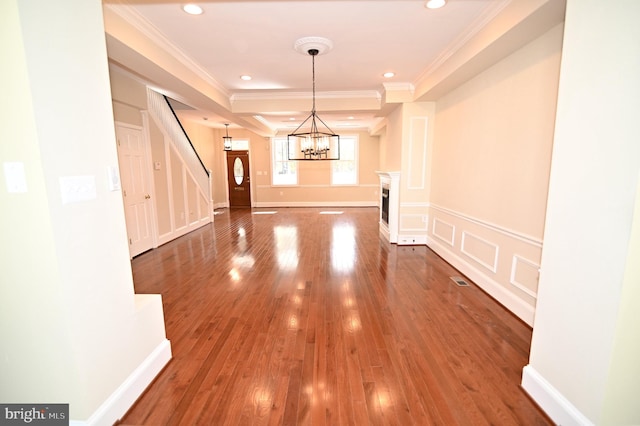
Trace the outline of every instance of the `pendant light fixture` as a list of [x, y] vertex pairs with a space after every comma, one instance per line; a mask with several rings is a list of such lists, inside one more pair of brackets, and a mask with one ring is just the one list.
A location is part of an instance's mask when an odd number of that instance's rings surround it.
[[223, 136], [223, 143], [224, 151], [231, 151], [232, 149], [232, 137], [229, 136], [228, 132], [228, 128], [229, 124], [227, 123], [225, 123], [226, 131], [226, 136]]
[[292, 133], [288, 135], [288, 160], [340, 160], [340, 136], [335, 134], [316, 113], [315, 94], [315, 57], [333, 46], [328, 39], [317, 37], [307, 37], [297, 41], [293, 47], [300, 52], [305, 52], [312, 57], [312, 109], [310, 114]]

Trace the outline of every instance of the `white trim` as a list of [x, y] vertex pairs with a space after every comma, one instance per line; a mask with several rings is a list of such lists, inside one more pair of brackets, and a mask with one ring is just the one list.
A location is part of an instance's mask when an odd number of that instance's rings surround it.
[[[497, 270], [498, 262], [499, 246], [472, 233], [467, 231], [462, 231], [461, 241], [460, 252], [464, 254], [480, 264], [492, 272], [496, 274]], [[487, 263], [470, 252], [465, 250], [465, 244], [467, 235], [468, 236], [475, 239], [485, 244], [494, 248], [494, 254], [493, 265]]]
[[542, 240], [498, 225], [475, 218], [434, 204], [430, 204], [430, 207], [434, 209], [445, 213], [465, 220], [491, 229], [513, 238], [517, 239], [541, 248], [542, 246]]
[[[279, 100], [312, 99], [312, 92], [288, 92], [274, 93], [252, 92], [243, 92], [241, 93], [234, 93], [229, 97], [231, 104], [238, 101], [275, 100]], [[364, 90], [360, 91], [332, 91], [316, 92], [315, 99], [357, 99], [361, 98], [374, 99], [377, 101], [382, 101], [382, 96], [379, 91], [373, 90]]]
[[212, 222], [208, 216], [203, 218], [198, 221], [191, 224], [173, 230], [165, 234], [159, 235], [159, 245], [162, 245], [168, 242], [178, 238], [186, 234], [202, 227]]
[[183, 203], [182, 207], [184, 219], [185, 227], [190, 227], [192, 223], [190, 220], [190, 212], [189, 195], [188, 186], [189, 182], [188, 181], [188, 173], [186, 165], [183, 162], [181, 169], [181, 174], [183, 199]]
[[[172, 181], [173, 183], [173, 173], [171, 157], [171, 147], [167, 140], [166, 136], [163, 135], [162, 138], [166, 181], [168, 210], [169, 216], [170, 234], [176, 229], [175, 222], [173, 192]], [[163, 244], [163, 235], [159, 235], [159, 244]]]
[[276, 202], [270, 201], [260, 202], [256, 202], [253, 207], [260, 208], [292, 207], [379, 207], [377, 199], [374, 201], [319, 201], [297, 202]]
[[[426, 175], [425, 175], [428, 168], [426, 166], [428, 146], [427, 144], [428, 132], [428, 117], [410, 117], [410, 126], [409, 137], [410, 141], [409, 146], [407, 181], [407, 190], [423, 190], [425, 186]], [[419, 171], [421, 174], [420, 179], [420, 185], [412, 186], [412, 181], [413, 169], [411, 160], [414, 156], [413, 150], [416, 143], [414, 140], [414, 122], [419, 120], [424, 121], [423, 130], [423, 139], [421, 144], [422, 152], [422, 163]]]
[[[436, 217], [433, 219], [432, 228], [432, 234], [439, 239], [453, 247], [455, 243], [455, 225], [451, 224], [440, 219]], [[452, 238], [448, 239], [444, 236], [437, 233], [437, 224], [440, 223], [451, 228], [451, 237]]]
[[415, 85], [411, 83], [403, 82], [383, 82], [382, 85], [385, 90], [385, 92], [396, 91], [406, 91], [411, 92], [412, 95], [415, 91]]
[[529, 364], [523, 368], [523, 373], [521, 385], [525, 391], [542, 409], [555, 423], [564, 426], [590, 426], [595, 425], [585, 416], [567, 399]]
[[111, 425], [118, 421], [129, 409], [136, 401], [149, 385], [172, 358], [170, 340], [164, 339], [147, 357], [103, 403], [98, 408], [86, 421], [74, 420], [69, 421], [70, 426], [99, 425]]
[[465, 31], [459, 34], [425, 70], [416, 81], [421, 82], [437, 70], [452, 56], [468, 43], [472, 37], [485, 28], [487, 24], [493, 20], [504, 8], [511, 3], [511, 0], [502, 0], [498, 2], [492, 2], [492, 5], [483, 11], [470, 25], [466, 27]]
[[333, 189], [340, 188], [362, 188], [364, 187], [379, 188], [380, 184], [369, 184], [335, 185], [319, 184], [311, 185], [307, 184], [303, 185], [257, 185], [256, 188], [268, 188], [272, 189], [281, 188], [312, 188], [316, 189], [321, 188]]
[[104, 4], [104, 7], [108, 9], [125, 20], [129, 24], [145, 36], [149, 38], [151, 42], [178, 61], [182, 65], [228, 98], [230, 94], [225, 87], [212, 77], [201, 65], [185, 54], [183, 50], [179, 48], [167, 38], [152, 24], [133, 7], [120, 2], [117, 4]]
[[510, 277], [510, 283], [517, 288], [534, 298], [537, 298], [537, 292], [530, 289], [523, 284], [516, 281], [515, 275], [516, 277], [517, 264], [520, 262], [527, 264], [535, 269], [539, 271], [540, 265], [536, 264], [536, 263], [518, 255], [513, 255], [512, 262]]
[[469, 278], [492, 297], [526, 323], [531, 326], [533, 326], [535, 308], [524, 301], [499, 283], [493, 280], [464, 259], [456, 254], [447, 247], [434, 239], [428, 237], [427, 245], [444, 259]]

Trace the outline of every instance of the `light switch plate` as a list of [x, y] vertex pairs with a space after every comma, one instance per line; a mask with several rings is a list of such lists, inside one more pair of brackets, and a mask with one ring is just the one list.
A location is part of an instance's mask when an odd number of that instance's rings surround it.
[[10, 193], [27, 193], [27, 185], [25, 172], [24, 167], [24, 163], [20, 162], [6, 162], [3, 164], [7, 191]]
[[61, 194], [63, 204], [68, 204], [91, 200], [97, 198], [96, 186], [95, 181], [95, 176], [91, 175], [86, 176], [73, 176], [59, 177]]
[[118, 168], [115, 166], [109, 166], [108, 169], [108, 186], [110, 191], [119, 191], [121, 188], [120, 176], [119, 175]]

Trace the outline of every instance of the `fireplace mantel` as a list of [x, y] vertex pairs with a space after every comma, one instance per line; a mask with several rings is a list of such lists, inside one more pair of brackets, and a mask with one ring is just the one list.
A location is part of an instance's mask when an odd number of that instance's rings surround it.
[[[380, 234], [384, 236], [390, 243], [397, 243], [398, 239], [399, 219], [399, 206], [400, 176], [401, 172], [397, 171], [376, 171], [380, 180], [380, 205], [379, 228]], [[386, 220], [383, 219], [383, 194], [385, 194], [385, 190], [388, 190], [388, 197], [386, 202], [388, 206], [388, 212], [386, 216]]]

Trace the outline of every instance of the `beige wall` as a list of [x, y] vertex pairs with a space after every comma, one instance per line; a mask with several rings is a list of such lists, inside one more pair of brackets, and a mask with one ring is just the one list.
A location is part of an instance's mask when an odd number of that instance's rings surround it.
[[433, 247], [458, 268], [529, 324], [533, 322], [544, 222], [563, 29], [561, 24], [437, 101], [431, 177], [430, 216], [430, 240]]
[[263, 169], [261, 183], [257, 188], [256, 203], [261, 206], [378, 206], [378, 178], [374, 171], [379, 170], [379, 138], [362, 131], [358, 132], [342, 132], [342, 135], [357, 135], [359, 142], [359, 181], [357, 185], [351, 186], [331, 186], [331, 161], [298, 161], [298, 186], [292, 187], [271, 186], [271, 180], [270, 157], [271, 153], [270, 146], [266, 142], [261, 142], [254, 156]]
[[402, 119], [402, 105], [399, 105], [394, 111], [387, 116], [387, 124], [385, 130], [384, 144], [380, 147], [382, 152], [380, 168], [381, 171], [400, 171], [402, 164], [402, 146], [403, 136], [402, 132], [403, 128]]
[[[0, 400], [6, 403], [24, 403], [44, 401], [69, 403], [71, 420], [86, 422], [90, 417], [95, 424], [113, 424], [168, 360], [170, 349], [165, 337], [161, 298], [157, 295], [134, 295], [121, 192], [108, 186], [108, 168], [118, 166], [100, 0], [62, 0], [56, 3], [9, 0], [0, 2], [3, 35], [0, 39], [0, 53], [3, 64], [2, 93], [13, 101], [5, 104], [0, 115], [1, 139], [15, 142], [0, 144], [0, 161], [24, 165], [26, 187], [24, 191], [9, 192], [4, 184], [0, 188], [2, 251], [0, 258], [0, 281], [3, 287], [0, 302], [0, 328], [2, 360], [0, 364]], [[76, 179], [82, 176], [83, 199], [66, 199], [64, 179]], [[166, 356], [162, 363], [153, 365], [160, 352]]]

